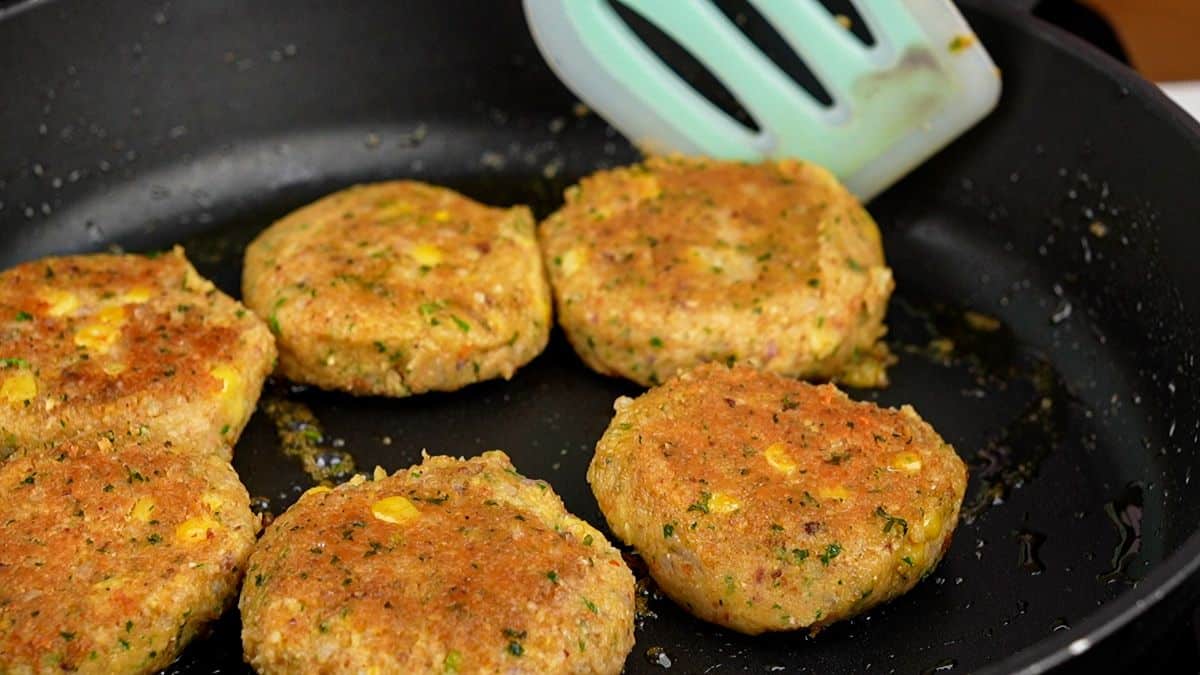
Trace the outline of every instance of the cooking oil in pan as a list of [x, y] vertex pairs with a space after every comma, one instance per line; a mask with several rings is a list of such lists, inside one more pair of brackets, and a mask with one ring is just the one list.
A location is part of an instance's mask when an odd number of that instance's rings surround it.
[[963, 395], [982, 396], [1020, 384], [1032, 390], [1032, 396], [1007, 425], [990, 434], [967, 460], [976, 486], [966, 499], [961, 515], [963, 522], [971, 524], [989, 508], [1005, 503], [1012, 492], [1036, 477], [1041, 464], [1062, 441], [1061, 434], [1069, 406], [1075, 402], [1065, 383], [1048, 360], [1031, 354], [1023, 353], [1013, 332], [998, 319], [983, 313], [939, 303], [919, 307], [898, 297], [893, 305], [893, 316], [900, 314], [922, 326], [925, 339], [892, 344], [893, 348], [904, 356], [921, 358], [947, 368], [964, 369], [977, 386]]
[[1144, 487], [1139, 481], [1128, 483], [1119, 496], [1105, 505], [1104, 511], [1118, 532], [1119, 541], [1113, 551], [1111, 559], [1111, 570], [1098, 577], [1101, 582], [1108, 583], [1120, 582], [1133, 583], [1127, 572], [1131, 560], [1141, 551], [1143, 504], [1144, 506]]
[[1046, 569], [1039, 557], [1039, 549], [1046, 539], [1045, 535], [1027, 529], [1023, 529], [1014, 533], [1014, 538], [1019, 542], [1018, 567], [1023, 570], [1033, 575], [1041, 574]]
[[345, 450], [328, 447], [326, 436], [319, 422], [309, 407], [302, 403], [283, 397], [277, 387], [270, 387], [271, 391], [264, 396], [259, 407], [274, 424], [283, 454], [299, 461], [304, 471], [314, 483], [326, 485], [345, 481], [356, 473], [356, 465], [353, 457]]

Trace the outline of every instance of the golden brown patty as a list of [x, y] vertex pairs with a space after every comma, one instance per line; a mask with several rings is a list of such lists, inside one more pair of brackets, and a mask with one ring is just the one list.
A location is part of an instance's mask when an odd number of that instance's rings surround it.
[[653, 158], [642, 164], [594, 174], [566, 192], [566, 205], [540, 225], [539, 234], [555, 295], [559, 319], [574, 347], [588, 365], [601, 373], [621, 375], [645, 385], [659, 383], [682, 369], [707, 361], [744, 363], [794, 377], [830, 378], [856, 386], [884, 386], [889, 354], [879, 339], [885, 332], [883, 317], [893, 284], [890, 270], [885, 266], [878, 229], [868, 213], [832, 175], [815, 165], [792, 161], [746, 164], [703, 159]]
[[613, 421], [598, 444], [587, 478], [615, 535], [637, 548], [663, 590], [696, 616], [747, 633], [820, 627], [863, 611], [907, 591], [936, 564], [948, 546], [965, 489], [966, 469], [955, 453], [909, 405], [897, 410], [852, 401], [832, 385], [814, 386], [746, 368], [709, 364], [687, 372], [634, 400], [619, 398]]
[[247, 249], [242, 287], [247, 304], [267, 320], [279, 339], [281, 372], [290, 379], [354, 393], [402, 396], [433, 390], [454, 390], [473, 382], [509, 376], [545, 348], [550, 324], [549, 294], [536, 244], [531, 213], [525, 206], [502, 209], [485, 206], [446, 189], [406, 180], [354, 187], [331, 195], [288, 215], [264, 231]]
[[226, 457], [249, 417], [275, 357], [274, 343], [265, 325], [250, 312], [199, 276], [179, 248], [153, 258], [139, 255], [93, 255], [51, 258], [25, 263], [0, 274], [0, 456], [18, 446], [103, 432], [125, 437], [151, 437], [170, 440], [184, 447], [218, 451]]
[[376, 481], [311, 490], [268, 528], [251, 560], [240, 602], [246, 660], [260, 673], [405, 672], [618, 673], [633, 644], [634, 580], [618, 553], [597, 530], [567, 512], [548, 484], [520, 477], [504, 454], [493, 450], [469, 461], [436, 456], [387, 478], [380, 469]]
[[104, 439], [65, 443], [55, 448], [19, 450], [0, 466], [0, 522], [5, 523], [0, 541], [0, 673], [43, 672], [132, 673], [157, 671], [171, 662], [199, 629], [222, 613], [232, 600], [258, 530], [258, 519], [250, 512], [248, 494], [227, 462], [212, 453], [181, 452], [160, 444], [112, 443]]

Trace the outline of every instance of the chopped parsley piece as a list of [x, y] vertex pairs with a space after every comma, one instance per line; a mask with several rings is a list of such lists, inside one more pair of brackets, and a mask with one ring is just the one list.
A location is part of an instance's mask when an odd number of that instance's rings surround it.
[[828, 544], [823, 553], [818, 556], [822, 564], [827, 566], [829, 562], [838, 556], [842, 551], [842, 547], [837, 542]]
[[662, 526], [662, 529], [664, 538], [671, 538], [674, 534], [674, 525], [670, 523], [667, 523]]
[[556, 585], [559, 583], [559, 578], [557, 572], [553, 570], [549, 570], [546, 574], [547, 579]]
[[11, 358], [0, 358], [0, 365], [2, 365], [6, 368], [15, 368], [20, 367], [25, 368], [29, 368], [29, 362], [23, 358], [13, 357]]
[[875, 515], [885, 519], [882, 532], [887, 533], [896, 528], [900, 534], [907, 535], [908, 531], [908, 524], [905, 519], [891, 515], [886, 511], [882, 505], [878, 505], [875, 511]]
[[781, 407], [783, 411], [788, 411], [793, 410], [799, 407], [799, 403], [792, 399], [790, 395], [785, 395], [781, 402]]
[[912, 556], [905, 556], [900, 559], [905, 563], [905, 564], [911, 567], [915, 564], [914, 563], [911, 557]]
[[710, 492], [702, 491], [700, 499], [689, 506], [687, 511], [698, 511], [706, 514], [710, 512], [709, 503], [711, 499], [712, 495]]
[[148, 543], [152, 544], [156, 544], [161, 543], [162, 539], [161, 535], [157, 534], [158, 533], [153, 533], [147, 537]]
[[24, 322], [32, 320], [33, 316], [29, 313], [24, 311], [18, 311], [16, 315], [14, 320], [20, 322]]
[[267, 318], [268, 324], [272, 332], [277, 335], [281, 335], [281, 328], [277, 316], [277, 311], [285, 302], [285, 298], [278, 298], [275, 302]]
[[582, 543], [586, 546], [591, 546], [594, 540], [592, 534], [588, 534], [583, 537]]
[[583, 601], [586, 607], [594, 614], [598, 614], [598, 608], [591, 600], [587, 598], [583, 598]]
[[460, 331], [466, 333], [470, 331], [470, 326], [468, 323], [457, 316], [452, 314], [450, 317]]
[[463, 658], [461, 653], [456, 650], [450, 649], [446, 655], [443, 664], [444, 673], [457, 673], [462, 664]]
[[663, 342], [661, 338], [656, 336], [652, 336], [649, 341], [650, 346], [657, 349], [663, 347]]

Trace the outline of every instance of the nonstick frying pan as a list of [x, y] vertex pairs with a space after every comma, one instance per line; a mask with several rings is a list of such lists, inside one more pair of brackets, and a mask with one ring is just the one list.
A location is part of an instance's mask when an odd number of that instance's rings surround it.
[[[1065, 663], [1084, 669], [1121, 667], [1198, 596], [1200, 492], [1192, 487], [1200, 428], [1196, 355], [1200, 286], [1195, 282], [1200, 241], [1200, 129], [1152, 86], [1091, 48], [999, 2], [978, 0], [963, 9], [1003, 71], [1005, 92], [997, 112], [872, 204], [896, 278], [889, 340], [901, 358], [889, 389], [851, 393], [887, 404], [912, 403], [972, 465], [965, 518], [942, 565], [907, 596], [812, 638], [791, 634], [747, 638], [695, 621], [646, 586], [647, 606], [626, 670], [645, 673], [669, 662], [677, 672], [772, 671], [804, 672], [1037, 671]], [[148, 251], [182, 241], [199, 269], [236, 295], [242, 246], [259, 230], [292, 208], [353, 182], [404, 176], [446, 184], [492, 204], [531, 203], [542, 216], [557, 205], [563, 187], [596, 168], [633, 161], [636, 151], [575, 102], [544, 65], [528, 36], [518, 3], [276, 0], [94, 3], [61, 0], [10, 5], [0, 16], [0, 263], [114, 247]], [[403, 400], [363, 399], [272, 383], [267, 395], [306, 403], [323, 425], [328, 450], [350, 452], [361, 469], [405, 467], [422, 451], [471, 455], [492, 447], [507, 449], [522, 472], [550, 481], [571, 510], [597, 525], [603, 522], [583, 476], [593, 445], [609, 420], [612, 400], [637, 388], [586, 371], [557, 333], [546, 353], [509, 381]], [[272, 422], [259, 413], [236, 448], [235, 466], [263, 508], [279, 514], [309, 482], [295, 462], [281, 455]], [[175, 672], [243, 672], [235, 612], [170, 669]]]

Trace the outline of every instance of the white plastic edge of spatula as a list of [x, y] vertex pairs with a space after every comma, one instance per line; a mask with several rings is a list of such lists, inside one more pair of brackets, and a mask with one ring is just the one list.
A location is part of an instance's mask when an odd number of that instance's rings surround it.
[[876, 41], [866, 46], [816, 0], [749, 0], [754, 7], [803, 60], [835, 102], [824, 106], [786, 75], [708, 0], [616, 0], [660, 28], [708, 69], [755, 119], [759, 131], [743, 126], [690, 87], [648, 48], [613, 10], [608, 0], [523, 0], [533, 38], [554, 72], [580, 99], [647, 154], [676, 153], [751, 161], [787, 156], [812, 161], [832, 170], [859, 197], [868, 201], [986, 116], [996, 105], [1001, 91], [1000, 71], [950, 0], [851, 0]]

